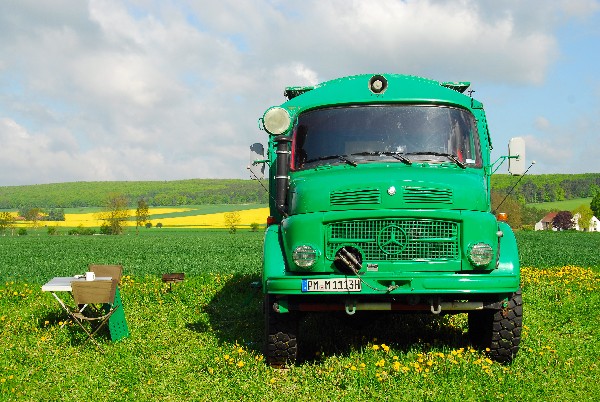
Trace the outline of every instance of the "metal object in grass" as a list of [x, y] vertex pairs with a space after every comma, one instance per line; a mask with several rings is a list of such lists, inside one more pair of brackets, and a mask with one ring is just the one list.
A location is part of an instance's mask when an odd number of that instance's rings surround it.
[[183, 273], [166, 273], [162, 275], [162, 279], [163, 283], [168, 283], [169, 285], [169, 291], [173, 290], [172, 289], [172, 284], [181, 282], [184, 280], [185, 274]]

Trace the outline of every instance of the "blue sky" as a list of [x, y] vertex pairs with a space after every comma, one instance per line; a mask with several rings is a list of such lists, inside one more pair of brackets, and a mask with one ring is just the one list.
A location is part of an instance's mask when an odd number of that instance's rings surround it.
[[109, 0], [6, 0], [0, 6], [0, 186], [73, 181], [122, 180], [166, 180], [196, 178], [248, 178], [249, 143], [266, 141], [266, 134], [258, 130], [257, 120], [268, 107], [283, 102], [284, 86], [309, 85], [346, 75], [384, 72], [413, 74], [444, 81], [471, 81], [475, 97], [485, 104], [494, 145], [493, 159], [505, 153], [509, 138], [520, 135], [526, 139], [528, 160], [537, 160], [532, 174], [600, 172], [600, 3], [594, 0], [522, 1], [430, 0], [318, 1], [248, 0], [195, 1]]

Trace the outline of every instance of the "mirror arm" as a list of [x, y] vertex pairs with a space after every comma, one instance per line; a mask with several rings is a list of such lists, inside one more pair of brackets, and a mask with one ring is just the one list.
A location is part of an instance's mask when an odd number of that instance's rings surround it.
[[509, 155], [503, 155], [505, 156], [500, 156], [495, 162], [490, 165], [491, 170], [491, 174], [494, 174], [502, 165], [507, 159], [517, 159], [521, 156], [519, 155], [513, 155], [507, 156]]

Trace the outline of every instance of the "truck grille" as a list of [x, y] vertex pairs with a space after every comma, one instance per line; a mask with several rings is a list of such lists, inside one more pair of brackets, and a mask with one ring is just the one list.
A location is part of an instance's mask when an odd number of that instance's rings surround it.
[[331, 260], [342, 246], [352, 246], [362, 250], [364, 261], [405, 261], [416, 260], [439, 261], [457, 260], [459, 256], [459, 228], [458, 223], [449, 221], [419, 219], [419, 220], [388, 219], [384, 220], [375, 220], [355, 220], [335, 222], [327, 225], [326, 230], [326, 257]]

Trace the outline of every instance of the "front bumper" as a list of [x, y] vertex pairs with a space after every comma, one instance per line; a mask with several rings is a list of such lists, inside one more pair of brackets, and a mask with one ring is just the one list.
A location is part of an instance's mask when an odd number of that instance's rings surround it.
[[[315, 279], [315, 276], [297, 276], [271, 277], [264, 281], [264, 292], [271, 294], [289, 295], [293, 294], [346, 295], [358, 296], [363, 295], [408, 295], [413, 294], [417, 295], [438, 294], [466, 294], [510, 293], [519, 289], [519, 277], [512, 274], [502, 274], [497, 271], [470, 274], [438, 272], [434, 273], [416, 273], [410, 274], [404, 273], [396, 275], [372, 275], [361, 277], [362, 286], [360, 292], [302, 292], [302, 279]], [[354, 276], [333, 276], [327, 275], [327, 279], [334, 279], [357, 278]]]

